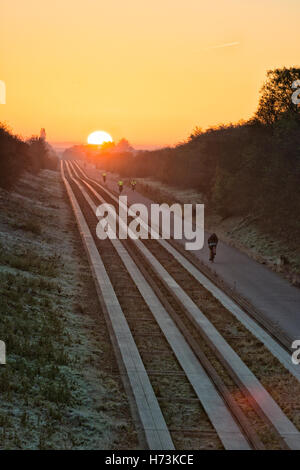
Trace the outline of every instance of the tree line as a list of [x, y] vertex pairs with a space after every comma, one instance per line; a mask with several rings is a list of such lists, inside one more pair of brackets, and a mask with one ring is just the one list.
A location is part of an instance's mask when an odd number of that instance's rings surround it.
[[293, 104], [291, 97], [293, 92], [292, 85], [295, 80], [300, 79], [300, 68], [293, 68], [274, 69], [269, 71], [260, 93], [257, 111], [251, 119], [234, 124], [216, 126], [203, 131], [198, 127], [192, 132], [187, 141], [176, 146], [152, 151], [143, 151], [136, 153], [128, 152], [111, 155], [108, 151], [97, 155], [94, 159], [100, 168], [119, 173], [124, 177], [133, 177], [152, 178], [179, 188], [192, 188], [201, 193], [207, 209], [223, 217], [247, 215], [251, 212], [264, 219], [265, 225], [269, 224], [272, 231], [295, 229], [296, 223], [299, 230], [300, 196], [300, 105]]
[[7, 189], [11, 189], [23, 172], [26, 171], [37, 174], [41, 169], [57, 169], [58, 161], [56, 154], [47, 142], [43, 136], [39, 137], [35, 136], [26, 141], [15, 135], [8, 129], [6, 125], [0, 123], [0, 187]]

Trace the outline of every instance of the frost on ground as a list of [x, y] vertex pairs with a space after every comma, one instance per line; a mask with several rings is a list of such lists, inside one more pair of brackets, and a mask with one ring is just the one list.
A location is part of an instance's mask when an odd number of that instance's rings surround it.
[[[205, 225], [207, 230], [217, 233], [220, 239], [246, 253], [252, 258], [261, 263], [266, 265], [271, 269], [279, 273], [290, 281], [295, 286], [300, 287], [300, 248], [298, 240], [299, 236], [295, 233], [290, 233], [283, 227], [279, 230], [274, 230], [269, 221], [262, 219], [255, 214], [250, 213], [246, 216], [222, 218], [214, 213], [213, 209], [206, 205], [205, 216]], [[193, 204], [206, 202], [203, 196], [194, 189], [182, 189], [169, 186], [158, 181], [147, 178], [136, 178], [137, 184], [136, 190], [142, 194], [160, 203], [164, 202], [170, 204], [176, 202], [182, 204], [193, 203]], [[117, 175], [109, 174], [110, 179], [117, 179]], [[125, 180], [126, 184], [129, 184], [129, 180]]]
[[39, 176], [25, 175], [12, 192], [0, 191], [0, 339], [6, 342], [8, 364], [0, 366], [0, 449], [137, 449], [137, 438], [129, 411], [128, 401], [119, 378], [111, 344], [77, 228], [58, 172], [44, 170]]

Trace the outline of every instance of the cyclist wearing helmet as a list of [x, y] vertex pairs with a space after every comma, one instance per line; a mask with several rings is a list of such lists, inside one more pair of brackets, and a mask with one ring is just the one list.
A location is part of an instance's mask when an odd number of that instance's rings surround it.
[[210, 252], [210, 256], [209, 260], [212, 262], [213, 262], [216, 255], [216, 249], [218, 242], [218, 238], [216, 234], [214, 232], [208, 239], [208, 244]]
[[136, 181], [135, 180], [131, 180], [131, 181], [130, 185], [131, 183], [131, 188], [134, 192], [136, 185]]
[[123, 190], [123, 182], [121, 179], [119, 182], [118, 180], [119, 193], [121, 194]]

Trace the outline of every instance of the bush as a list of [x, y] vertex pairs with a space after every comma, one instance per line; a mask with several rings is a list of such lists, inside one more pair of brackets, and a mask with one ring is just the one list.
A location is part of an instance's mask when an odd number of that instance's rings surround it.
[[0, 124], [0, 187], [6, 189], [10, 189], [16, 182], [20, 176], [25, 170], [36, 173], [45, 168], [49, 169], [56, 170], [58, 166], [58, 158], [54, 152], [44, 139], [32, 137], [29, 141], [25, 142], [17, 136], [13, 135], [5, 125]]

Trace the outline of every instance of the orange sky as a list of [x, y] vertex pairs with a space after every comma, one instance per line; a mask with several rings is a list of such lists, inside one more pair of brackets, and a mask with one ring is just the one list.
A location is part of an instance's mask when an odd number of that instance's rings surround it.
[[256, 108], [259, 90], [267, 70], [274, 67], [299, 65], [299, 28], [300, 0], [105, 0], [0, 0], [0, 79], [7, 83], [7, 105], [0, 105], [0, 120], [8, 123], [13, 131], [27, 137], [45, 127], [50, 142], [85, 142], [88, 134], [99, 128], [110, 133], [116, 140], [124, 136], [135, 146], [174, 144], [186, 138], [196, 125], [204, 127], [214, 124], [248, 118]]

